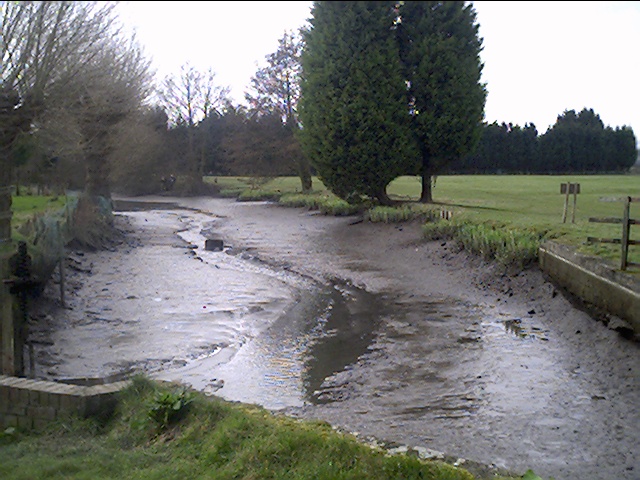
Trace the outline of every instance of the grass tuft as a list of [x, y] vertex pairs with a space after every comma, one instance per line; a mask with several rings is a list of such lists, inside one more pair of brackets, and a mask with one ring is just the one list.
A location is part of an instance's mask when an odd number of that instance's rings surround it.
[[465, 220], [439, 220], [434, 222], [426, 223], [423, 227], [423, 237], [428, 240], [454, 240], [460, 248], [477, 255], [486, 260], [496, 261], [500, 265], [517, 270], [521, 270], [537, 261], [539, 248], [542, 242], [547, 236], [547, 231], [531, 228], [520, 228], [498, 223], [476, 223]]
[[424, 221], [431, 221], [439, 217], [440, 213], [440, 209], [435, 206], [416, 203], [407, 203], [394, 206], [374, 206], [367, 211], [368, 220], [374, 223], [399, 223], [417, 220]]

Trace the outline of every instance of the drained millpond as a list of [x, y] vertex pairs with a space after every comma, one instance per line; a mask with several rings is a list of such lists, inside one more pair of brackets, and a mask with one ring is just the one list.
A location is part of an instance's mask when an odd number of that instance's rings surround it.
[[[35, 331], [39, 376], [56, 379], [91, 378], [142, 370], [159, 379], [175, 380], [230, 400], [257, 404], [295, 416], [323, 419], [360, 435], [434, 451], [522, 473], [532, 467], [538, 475], [560, 479], [636, 479], [640, 469], [638, 401], [640, 390], [640, 355], [637, 342], [623, 338], [574, 306], [551, 285], [529, 273], [512, 278], [494, 276], [490, 282], [446, 246], [420, 243], [416, 228], [367, 225], [348, 218], [334, 218], [258, 202], [244, 204], [222, 199], [148, 199], [159, 203], [120, 203], [119, 220], [129, 232], [128, 241], [113, 252], [70, 252], [68, 308], [40, 314], [49, 331]], [[222, 251], [205, 250], [206, 239], [223, 240]]]

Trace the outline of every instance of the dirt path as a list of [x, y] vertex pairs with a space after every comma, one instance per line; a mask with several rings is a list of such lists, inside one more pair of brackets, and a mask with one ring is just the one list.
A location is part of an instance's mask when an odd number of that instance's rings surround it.
[[[540, 476], [561, 479], [637, 479], [640, 472], [640, 420], [637, 407], [640, 390], [640, 349], [637, 342], [623, 338], [577, 307], [534, 268], [513, 278], [447, 244], [421, 241], [419, 224], [401, 226], [354, 223], [354, 218], [327, 217], [298, 209], [287, 209], [264, 203], [240, 203], [219, 199], [147, 199], [164, 201], [173, 200], [192, 210], [165, 211], [162, 215], [128, 214], [129, 240], [116, 251], [75, 255], [79, 268], [68, 277], [70, 309], [40, 310], [40, 369], [52, 378], [107, 375], [129, 367], [154, 372], [184, 372], [184, 367], [200, 364], [225, 375], [227, 384], [202, 386], [240, 401], [251, 401], [252, 388], [233, 389], [238, 375], [250, 383], [252, 364], [247, 358], [233, 370], [220, 369], [249, 350], [253, 339], [270, 336], [269, 330], [309, 292], [337, 281], [374, 295], [380, 320], [368, 333], [368, 346], [353, 363], [325, 378], [314, 394], [319, 401], [285, 406], [287, 415], [321, 419], [366, 437], [443, 452], [449, 455], [520, 472], [532, 467]], [[191, 248], [187, 224], [203, 220], [207, 232], [233, 247], [217, 258]], [[253, 267], [232, 262], [254, 258]]]

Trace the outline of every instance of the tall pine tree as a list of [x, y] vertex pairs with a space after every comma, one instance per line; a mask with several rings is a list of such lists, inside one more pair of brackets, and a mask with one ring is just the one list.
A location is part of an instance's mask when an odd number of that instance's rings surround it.
[[480, 59], [482, 47], [476, 22], [476, 14], [471, 4], [461, 1], [406, 1], [398, 4], [397, 31], [404, 74], [409, 86], [408, 101], [413, 121], [412, 128], [420, 150], [420, 157], [415, 169], [409, 173], [420, 173], [422, 177], [421, 202], [432, 202], [431, 177], [436, 174], [448, 163], [460, 158], [472, 150], [480, 138], [486, 98], [486, 88], [480, 81], [483, 66]]
[[393, 179], [407, 171], [416, 154], [410, 134], [406, 101], [406, 89], [393, 24], [393, 3], [372, 1], [348, 2], [315, 2], [312, 11], [311, 27], [305, 36], [305, 49], [302, 56], [301, 100], [299, 114], [302, 125], [300, 136], [306, 152], [324, 185], [338, 196], [352, 203], [373, 200], [383, 204], [390, 204], [385, 188]]

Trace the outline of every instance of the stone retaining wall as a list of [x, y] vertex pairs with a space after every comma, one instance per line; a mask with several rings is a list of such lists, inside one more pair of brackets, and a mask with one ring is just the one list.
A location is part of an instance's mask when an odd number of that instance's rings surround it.
[[542, 270], [555, 282], [582, 300], [624, 320], [636, 333], [640, 335], [640, 273], [627, 273], [597, 258], [579, 254], [569, 247], [553, 242], [547, 242], [539, 249], [539, 263]]
[[130, 382], [123, 381], [103, 385], [87, 386], [72, 385], [48, 381], [36, 380], [0, 375], [0, 430], [12, 427], [23, 429], [41, 429], [51, 422], [72, 415], [78, 415], [82, 417], [94, 417], [107, 415], [113, 412], [117, 403], [117, 393]]

